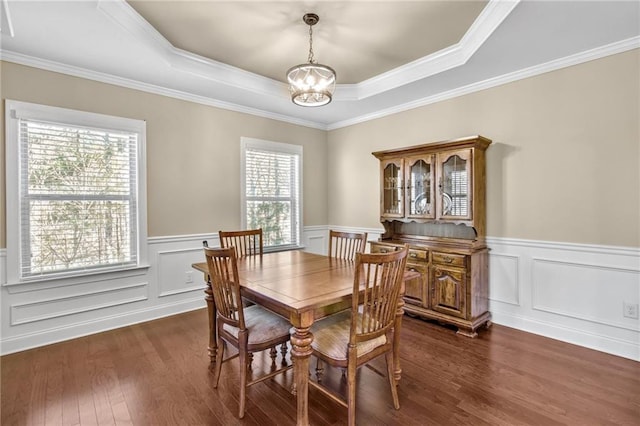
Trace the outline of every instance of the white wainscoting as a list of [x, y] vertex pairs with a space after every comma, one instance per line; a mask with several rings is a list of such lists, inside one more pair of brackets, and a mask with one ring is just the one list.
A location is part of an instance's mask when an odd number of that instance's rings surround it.
[[202, 240], [208, 240], [210, 246], [218, 246], [218, 235], [191, 235], [163, 238], [150, 238], [148, 242], [149, 268], [122, 273], [97, 275], [89, 277], [6, 286], [6, 250], [0, 251], [0, 278], [2, 282], [0, 306], [1, 330], [0, 353], [6, 354], [163, 317], [205, 307], [204, 292], [205, 285], [202, 274], [192, 269], [190, 264], [203, 261]]
[[494, 322], [582, 346], [640, 361], [640, 320], [622, 316], [624, 302], [636, 304], [640, 303], [640, 248], [631, 248], [560, 243], [499, 238], [489, 238], [490, 256], [490, 308]]
[[[640, 249], [498, 238], [487, 238], [490, 249], [490, 309], [495, 323], [640, 361], [640, 321], [623, 316], [623, 302], [640, 304]], [[16, 288], [3, 285], [0, 305], [1, 331], [0, 352], [5, 354], [191, 310], [205, 307], [203, 277], [191, 268], [192, 263], [202, 261], [202, 241], [206, 239], [211, 247], [219, 246], [217, 235], [189, 235], [149, 239], [149, 269], [114, 277], [40, 285], [32, 284]], [[307, 251], [322, 254], [328, 251], [328, 229], [351, 232], [368, 232], [370, 241], [378, 239], [383, 230], [333, 226], [314, 226], [304, 228], [303, 242]], [[6, 250], [0, 250], [0, 281], [6, 284]]]

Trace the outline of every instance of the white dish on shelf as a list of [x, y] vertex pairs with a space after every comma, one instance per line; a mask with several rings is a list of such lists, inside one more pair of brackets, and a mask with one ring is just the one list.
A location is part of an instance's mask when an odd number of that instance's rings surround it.
[[426, 194], [426, 193], [423, 192], [417, 196], [414, 202], [414, 206], [415, 214], [419, 215], [427, 213], [430, 213], [431, 208], [430, 203], [426, 202], [428, 201]]
[[450, 195], [443, 191], [442, 196], [443, 204], [442, 211], [442, 215], [447, 215], [451, 213], [452, 204], [452, 200], [450, 196]]

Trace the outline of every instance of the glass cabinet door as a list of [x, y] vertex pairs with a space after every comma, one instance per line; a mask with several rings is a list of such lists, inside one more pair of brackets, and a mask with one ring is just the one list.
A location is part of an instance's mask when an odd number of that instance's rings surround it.
[[382, 164], [382, 178], [381, 215], [384, 217], [404, 217], [404, 189], [403, 182], [402, 159], [392, 160], [387, 161]]
[[439, 154], [438, 161], [440, 169], [438, 198], [439, 202], [438, 209], [438, 216], [443, 218], [471, 220], [471, 159], [471, 150], [461, 150], [459, 151]]
[[407, 208], [407, 217], [431, 218], [435, 217], [435, 206], [433, 202], [433, 180], [432, 160], [430, 155], [426, 157], [407, 158], [406, 163], [407, 199]]

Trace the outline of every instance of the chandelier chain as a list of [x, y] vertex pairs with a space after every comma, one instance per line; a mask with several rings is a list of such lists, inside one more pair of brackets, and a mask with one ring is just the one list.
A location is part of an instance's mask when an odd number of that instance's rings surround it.
[[313, 43], [312, 34], [312, 25], [309, 25], [309, 51], [308, 62], [310, 63], [314, 63]]

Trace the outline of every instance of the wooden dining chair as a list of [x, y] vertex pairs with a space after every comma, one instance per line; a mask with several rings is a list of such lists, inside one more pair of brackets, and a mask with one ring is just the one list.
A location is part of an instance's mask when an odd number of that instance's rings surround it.
[[356, 253], [365, 251], [367, 239], [367, 233], [352, 233], [329, 230], [329, 248], [328, 257], [336, 259], [354, 260]]
[[360, 367], [378, 356], [386, 355], [387, 373], [395, 410], [400, 409], [394, 372], [393, 336], [394, 326], [408, 252], [408, 244], [398, 250], [390, 253], [356, 253], [356, 264], [353, 289], [354, 296], [360, 292], [364, 293], [361, 298], [353, 297], [352, 309], [334, 315], [315, 323], [311, 328], [314, 339], [312, 343], [313, 355], [333, 366], [347, 369], [347, 396], [346, 401], [339, 395], [318, 382], [310, 381], [311, 385], [348, 409], [348, 425], [355, 425], [356, 403], [356, 370]]
[[263, 232], [261, 228], [257, 229], [236, 231], [219, 231], [220, 244], [222, 248], [234, 247], [237, 258], [252, 256], [263, 256]]
[[[286, 365], [287, 344], [290, 334], [290, 323], [285, 319], [258, 305], [244, 307], [241, 301], [240, 284], [234, 247], [222, 248], [210, 248], [204, 248], [216, 308], [217, 322], [217, 341], [218, 351], [214, 373], [214, 388], [218, 387], [222, 364], [234, 358], [239, 357], [240, 386], [239, 407], [239, 418], [244, 418], [246, 399], [246, 390], [249, 386], [258, 383], [292, 368], [292, 365]], [[269, 348], [272, 364], [271, 372], [254, 379], [248, 381], [251, 353], [264, 351]], [[227, 343], [236, 348], [238, 353], [224, 360], [224, 354]], [[277, 354], [276, 345], [281, 345], [282, 363], [280, 368], [276, 368], [275, 361]]]

